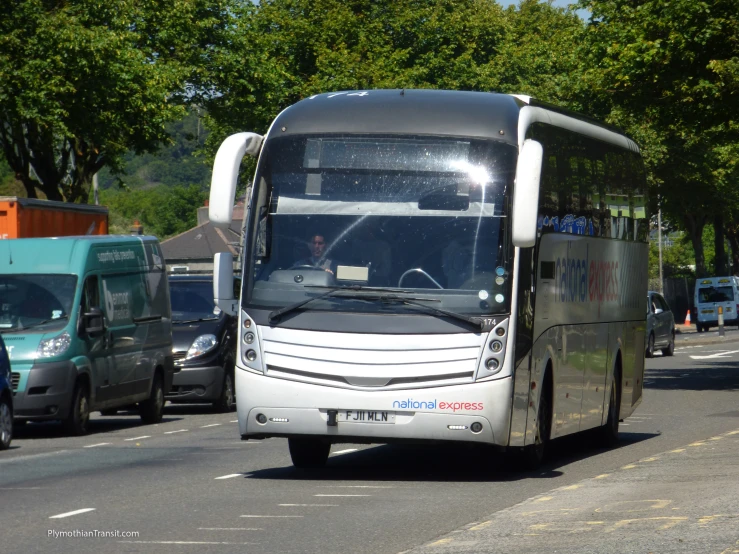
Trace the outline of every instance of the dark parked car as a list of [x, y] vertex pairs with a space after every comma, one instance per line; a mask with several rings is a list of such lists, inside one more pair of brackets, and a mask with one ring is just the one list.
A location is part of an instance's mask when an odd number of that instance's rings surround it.
[[13, 401], [9, 355], [2, 338], [0, 336], [0, 451], [9, 448], [12, 439], [13, 429]]
[[664, 298], [657, 292], [649, 291], [648, 296], [645, 357], [650, 358], [654, 356], [655, 348], [661, 348], [663, 356], [671, 356], [674, 354], [675, 338], [675, 323], [673, 314]]
[[166, 399], [174, 403], [212, 403], [217, 411], [227, 412], [235, 409], [234, 366], [237, 331], [237, 318], [227, 315], [215, 306], [213, 298], [213, 275], [171, 275], [169, 279], [172, 313], [172, 330], [174, 365], [181, 370], [175, 374], [172, 388]]

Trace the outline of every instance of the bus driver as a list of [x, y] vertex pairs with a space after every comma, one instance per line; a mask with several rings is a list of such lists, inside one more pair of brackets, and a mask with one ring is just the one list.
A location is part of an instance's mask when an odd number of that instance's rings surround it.
[[310, 266], [323, 269], [332, 275], [336, 274], [336, 262], [326, 256], [326, 244], [325, 237], [320, 234], [314, 234], [311, 238], [309, 245], [311, 256], [300, 260], [295, 263], [294, 267], [303, 266]]

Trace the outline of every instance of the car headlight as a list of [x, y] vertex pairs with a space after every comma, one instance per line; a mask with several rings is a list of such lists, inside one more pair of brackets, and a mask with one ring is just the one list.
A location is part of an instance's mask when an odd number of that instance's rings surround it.
[[212, 334], [206, 334], [198, 337], [194, 340], [188, 351], [185, 359], [188, 359], [200, 356], [214, 349], [218, 343], [216, 336]]
[[68, 349], [71, 344], [71, 337], [66, 331], [58, 336], [40, 341], [37, 351], [37, 358], [46, 358], [61, 355]]

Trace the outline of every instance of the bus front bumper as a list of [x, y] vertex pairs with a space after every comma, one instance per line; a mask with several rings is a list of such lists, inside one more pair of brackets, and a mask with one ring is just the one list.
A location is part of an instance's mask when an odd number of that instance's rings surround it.
[[[350, 442], [384, 443], [421, 441], [426, 442], [455, 441], [505, 446], [509, 438], [512, 391], [512, 378], [503, 378], [498, 380], [434, 388], [372, 391], [322, 386], [268, 377], [237, 369], [236, 382], [237, 408], [240, 432], [243, 439], [275, 437], [317, 437], [333, 443]], [[348, 409], [354, 414], [363, 412], [386, 413], [392, 421], [385, 423], [347, 421], [342, 418]]]

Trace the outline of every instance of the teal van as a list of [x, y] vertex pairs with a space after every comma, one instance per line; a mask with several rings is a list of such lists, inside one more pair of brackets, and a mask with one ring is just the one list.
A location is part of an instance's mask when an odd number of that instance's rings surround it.
[[171, 388], [174, 370], [172, 351], [170, 297], [163, 256], [157, 238], [137, 236], [87, 236], [77, 237], [0, 240], [0, 330], [10, 356], [15, 422], [61, 420], [68, 434], [86, 434], [91, 412], [113, 413], [123, 406], [137, 405], [144, 424], [161, 421], [165, 395]]

